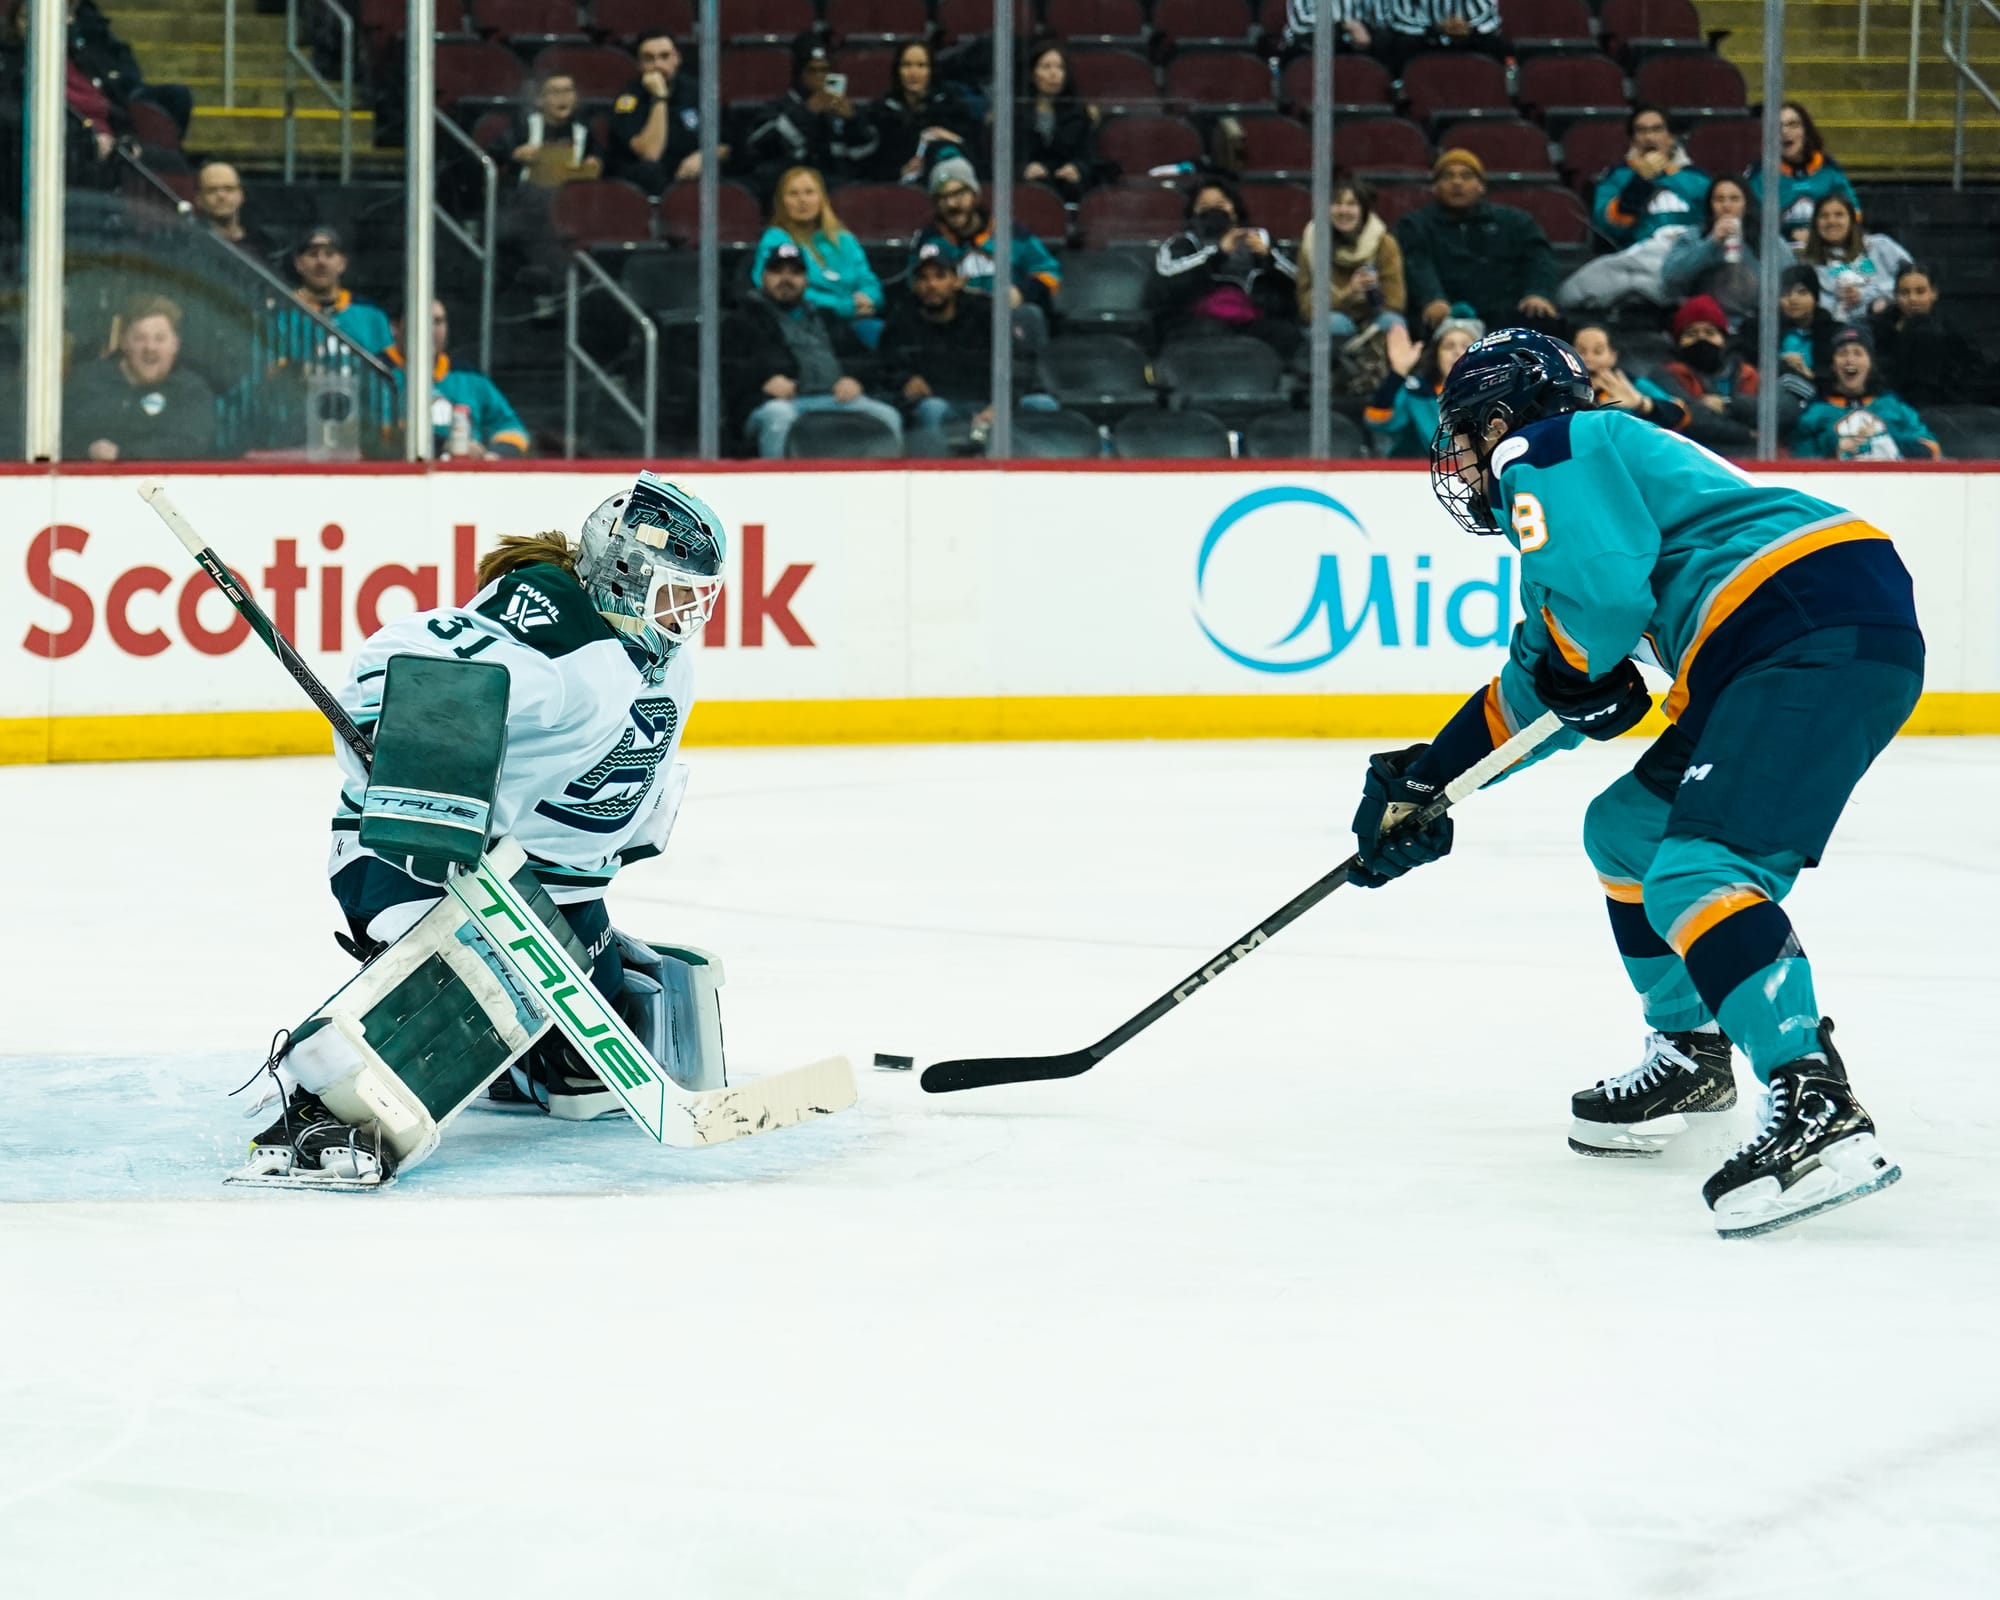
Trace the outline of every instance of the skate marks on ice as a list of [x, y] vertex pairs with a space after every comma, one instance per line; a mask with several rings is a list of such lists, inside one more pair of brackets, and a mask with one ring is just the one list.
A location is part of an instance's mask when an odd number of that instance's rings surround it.
[[[261, 1092], [258, 1084], [229, 1097], [258, 1067], [248, 1053], [153, 1057], [0, 1058], [0, 1203], [188, 1199], [271, 1200], [267, 1193], [224, 1185], [225, 1174], [242, 1166], [249, 1140], [270, 1118], [244, 1115]], [[563, 1122], [523, 1108], [504, 1109], [477, 1101], [451, 1125], [437, 1154], [381, 1193], [470, 1197], [654, 1192], [679, 1185], [776, 1179], [836, 1162], [864, 1139], [865, 1104], [844, 1117], [694, 1152], [665, 1151], [619, 1118], [590, 1123]]]

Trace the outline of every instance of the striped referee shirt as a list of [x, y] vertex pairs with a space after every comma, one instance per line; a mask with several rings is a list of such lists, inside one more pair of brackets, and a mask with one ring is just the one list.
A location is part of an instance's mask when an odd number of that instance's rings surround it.
[[[1445, 19], [1462, 16], [1476, 34], [1497, 33], [1500, 25], [1499, 0], [1327, 0], [1327, 14], [1336, 22], [1358, 22], [1371, 29], [1382, 29], [1406, 35], [1420, 35], [1439, 30]], [[1287, 33], [1303, 39], [1313, 33], [1322, 0], [1288, 0]]]

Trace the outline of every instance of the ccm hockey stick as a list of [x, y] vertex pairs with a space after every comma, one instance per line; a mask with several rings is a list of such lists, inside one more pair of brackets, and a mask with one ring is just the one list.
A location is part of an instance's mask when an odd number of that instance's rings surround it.
[[[1053, 1056], [954, 1059], [933, 1064], [923, 1071], [920, 1082], [926, 1091], [939, 1093], [1011, 1083], [1066, 1078], [1083, 1074], [1263, 945], [1275, 934], [1342, 886], [1359, 863], [1359, 856], [1351, 856], [1126, 1022], [1086, 1049]], [[1552, 711], [1521, 730], [1450, 783], [1438, 798], [1397, 822], [1409, 831], [1423, 828], [1530, 753], [1562, 726]]]
[[[509, 843], [490, 850], [475, 866], [453, 875], [443, 887], [462, 905], [526, 993], [535, 994], [569, 1043], [596, 1071], [634, 1119], [656, 1142], [683, 1148], [710, 1145], [832, 1114], [854, 1103], [856, 1094], [851, 1067], [844, 1057], [833, 1057], [792, 1071], [717, 1090], [690, 1093], [666, 1074], [494, 860], [499, 849], [518, 862], [519, 848]], [[149, 481], [138, 491], [286, 668], [365, 768], [372, 764], [373, 744], [158, 484]]]

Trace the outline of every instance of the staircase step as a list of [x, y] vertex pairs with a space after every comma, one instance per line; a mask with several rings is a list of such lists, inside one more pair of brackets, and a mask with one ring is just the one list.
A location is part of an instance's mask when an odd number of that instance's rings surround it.
[[[1796, 91], [1803, 100], [1826, 91], [1905, 91], [1908, 79], [1908, 56], [1892, 59], [1879, 55], [1863, 60], [1851, 56], [1786, 54], [1785, 77], [1788, 90]], [[1955, 90], [1956, 72], [1941, 55], [1920, 55], [1918, 62], [1918, 90]], [[2000, 52], [1988, 60], [1975, 64], [1990, 83], [2000, 78]], [[1741, 60], [1731, 55], [1740, 69], [1761, 61], [1761, 55], [1755, 52]]]
[[[285, 83], [282, 75], [249, 77], [239, 73], [235, 88], [235, 109], [282, 111], [284, 105]], [[197, 105], [219, 111], [225, 110], [224, 85], [220, 77], [207, 78], [190, 75], [178, 80], [193, 92]], [[297, 85], [297, 101], [301, 111], [308, 108], [331, 109], [317, 90], [301, 77]]]
[[[220, 48], [224, 35], [220, 12], [209, 14], [182, 9], [152, 13], [129, 13], [120, 7], [115, 18], [117, 33], [139, 54], [143, 67], [148, 49], [161, 44], [212, 44]], [[239, 50], [248, 45], [283, 47], [285, 36], [285, 18], [238, 13], [236, 39]]]
[[[1948, 118], [1914, 121], [1816, 119], [1829, 149], [1849, 172], [1868, 172], [1906, 166], [1911, 159], [1939, 155], [1949, 164], [1954, 125]], [[1967, 155], [1984, 169], [2000, 165], [2000, 119], [1967, 120]]]
[[[1810, 101], [1816, 123], [1824, 130], [1829, 124], [1856, 123], [1902, 123], [1912, 120], [1906, 117], [1907, 98], [1905, 90], [1861, 90], [1828, 87], [1815, 90]], [[1948, 89], [1919, 90], [1915, 122], [1940, 122], [1948, 127], [1953, 121], [1955, 94]], [[1969, 129], [1982, 122], [1992, 126], [1996, 113], [1975, 95], [1967, 95], [1967, 117]]]
[[[273, 162], [281, 160], [284, 134], [282, 112], [266, 108], [240, 108], [232, 110], [196, 105], [187, 141], [191, 148], [227, 155], [252, 154]], [[331, 110], [300, 110], [297, 115], [297, 148], [303, 152], [338, 156], [340, 128], [338, 116]], [[367, 112], [357, 112], [353, 118], [352, 143], [356, 154], [373, 148], [373, 116]]]

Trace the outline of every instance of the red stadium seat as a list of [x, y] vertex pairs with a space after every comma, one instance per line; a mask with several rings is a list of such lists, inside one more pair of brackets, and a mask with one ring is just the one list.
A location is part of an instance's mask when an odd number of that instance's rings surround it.
[[1439, 149], [1458, 147], [1470, 150], [1484, 164], [1488, 183], [1515, 177], [1555, 182], [1556, 173], [1546, 132], [1525, 122], [1496, 120], [1455, 124], [1438, 135]]
[[1115, 163], [1125, 179], [1144, 179], [1151, 168], [1183, 162], [1201, 162], [1202, 142], [1192, 125], [1176, 117], [1142, 115], [1110, 118], [1100, 126], [1097, 143], [1098, 154], [1103, 160]]
[[1273, 88], [1269, 66], [1263, 59], [1246, 51], [1203, 50], [1180, 53], [1166, 66], [1165, 93], [1169, 102], [1210, 111], [1233, 111], [1268, 108], [1273, 102]]
[[1623, 71], [1613, 60], [1601, 56], [1534, 57], [1522, 63], [1517, 88], [1518, 101], [1527, 113], [1543, 123], [1553, 138], [1560, 138], [1569, 125], [1581, 118], [1626, 114], [1629, 103]]
[[928, 31], [929, 21], [923, 0], [829, 0], [824, 21], [836, 39], [849, 43], [884, 43], [923, 38]]
[[1160, 96], [1151, 62], [1131, 51], [1116, 49], [1070, 51], [1072, 89], [1078, 97], [1107, 111], [1133, 106], [1150, 107], [1158, 105]]
[[1714, 176], [1739, 176], [1762, 164], [1762, 127], [1758, 119], [1738, 119], [1707, 120], [1691, 131], [1685, 142], [1690, 159], [1697, 168]]
[[183, 146], [179, 126], [169, 114], [148, 102], [135, 99], [128, 104], [126, 111], [133, 135], [142, 145], [152, 149], [178, 150]]
[[872, 182], [847, 184], [834, 191], [830, 200], [843, 225], [866, 245], [908, 241], [930, 224], [936, 214], [926, 191], [911, 185]]
[[[1366, 56], [1337, 55], [1334, 66], [1334, 98], [1336, 111], [1344, 115], [1358, 112], [1387, 114], [1393, 107], [1393, 84], [1388, 72], [1380, 63]], [[1309, 113], [1313, 101], [1312, 60], [1306, 56], [1291, 61], [1281, 73], [1279, 100], [1302, 115]]]
[[1395, 117], [1361, 118], [1337, 124], [1334, 139], [1335, 163], [1353, 172], [1370, 175], [1430, 174], [1434, 155], [1421, 130], [1412, 123]]
[[[726, 181], [718, 185], [718, 243], [726, 247], [743, 247], [756, 243], [767, 223], [754, 195], [739, 183]], [[659, 205], [661, 235], [675, 245], [693, 247], [699, 243], [699, 183], [690, 181], [673, 184], [662, 196]]]
[[832, 52], [832, 69], [848, 76], [848, 96], [859, 105], [890, 93], [894, 73], [895, 47], [870, 45], [841, 47]]
[[695, 25], [693, 0], [592, 0], [589, 11], [592, 28], [601, 35], [630, 42], [643, 33], [664, 30], [685, 46], [692, 37]]
[[1017, 225], [1045, 243], [1058, 246], [1066, 237], [1069, 227], [1069, 216], [1061, 196], [1046, 186], [1035, 183], [1015, 183], [1012, 192], [1014, 219]]
[[434, 59], [435, 99], [439, 107], [449, 107], [462, 100], [506, 100], [518, 95], [523, 81], [523, 66], [515, 55], [501, 46], [481, 41], [447, 40], [437, 44]]
[[811, 0], [729, 0], [722, 21], [724, 40], [737, 43], [788, 43], [797, 35], [814, 27], [817, 20]]
[[1387, 226], [1393, 227], [1402, 217], [1422, 208], [1435, 198], [1429, 186], [1411, 183], [1384, 186], [1377, 190], [1374, 209]]
[[1635, 78], [1635, 99], [1659, 105], [1675, 118], [1747, 116], [1747, 97], [1742, 75], [1734, 65], [1711, 55], [1687, 55], [1651, 56], [1641, 64]]
[[532, 73], [538, 79], [553, 73], [566, 73], [574, 80], [578, 95], [583, 99], [604, 100], [614, 98], [638, 75], [635, 59], [622, 50], [607, 46], [557, 45], [543, 50], [534, 60]]
[[1472, 117], [1510, 117], [1518, 114], [1507, 88], [1505, 68], [1497, 61], [1483, 55], [1441, 53], [1417, 56], [1408, 63], [1401, 83], [1411, 118], [1434, 125], [1443, 120]]
[[1604, 173], [1624, 162], [1631, 144], [1625, 126], [1625, 117], [1580, 121], [1572, 125], [1561, 141], [1561, 165], [1577, 192], [1587, 195]]
[[[361, 0], [356, 20], [362, 31], [386, 38], [401, 39], [407, 35], [407, 0]], [[440, 34], [467, 32], [470, 20], [466, 0], [437, 0], [434, 17], [434, 31]]]
[[1101, 43], [1137, 46], [1143, 44], [1146, 36], [1145, 18], [1138, 0], [1048, 0], [1043, 24], [1048, 32], [1073, 44]]
[[1488, 197], [1493, 203], [1511, 206], [1526, 211], [1533, 216], [1551, 243], [1559, 247], [1574, 247], [1586, 245], [1591, 237], [1588, 214], [1575, 194], [1566, 188], [1550, 185], [1501, 185], [1490, 191]]
[[1244, 137], [1245, 176], [1298, 178], [1309, 174], [1312, 162], [1312, 141], [1308, 128], [1288, 116], [1245, 116], [1240, 122]]
[[524, 48], [561, 41], [581, 43], [586, 36], [579, 30], [577, 6], [571, 0], [474, 0], [472, 19], [475, 30], [525, 54]]
[[1186, 206], [1178, 191], [1156, 185], [1123, 184], [1099, 188], [1086, 195], [1080, 206], [1079, 224], [1086, 249], [1097, 249], [1117, 244], [1157, 243], [1185, 227]]
[[[987, 35], [992, 30], [993, 0], [938, 0], [935, 25], [948, 40]], [[1017, 0], [1014, 28], [1016, 38], [1023, 40], [1034, 38], [1039, 29], [1031, 0]]]
[[1248, 45], [1255, 32], [1250, 8], [1240, 0], [1155, 0], [1152, 25], [1156, 35], [1166, 38], [1178, 47], [1203, 46]]
[[1659, 52], [1700, 51], [1708, 48], [1693, 0], [1607, 0], [1599, 17], [1606, 51], [1630, 60]]
[[1311, 197], [1309, 189], [1298, 183], [1277, 183], [1246, 182], [1241, 191], [1252, 223], [1265, 229], [1273, 239], [1289, 244], [1297, 242], [1311, 214]]
[[570, 182], [555, 191], [551, 206], [551, 219], [556, 232], [575, 248], [641, 241], [651, 237], [652, 206], [644, 192], [621, 179]]
[[721, 99], [726, 104], [760, 104], [776, 99], [789, 89], [793, 77], [789, 49], [778, 48], [731, 47], [723, 51], [720, 63]]
[[1584, 0], [1500, 0], [1501, 31], [1512, 44], [1517, 57], [1556, 52], [1596, 52], [1598, 45], [1590, 11]]

